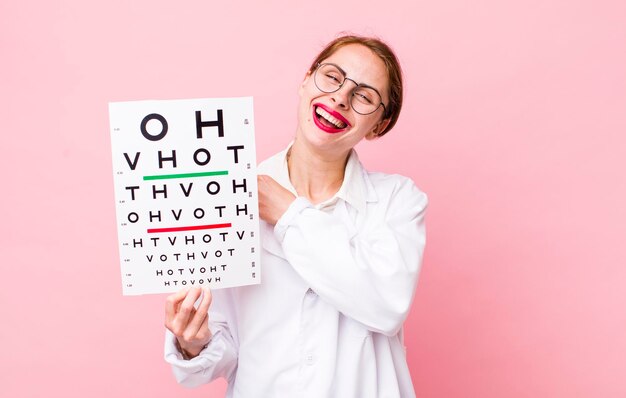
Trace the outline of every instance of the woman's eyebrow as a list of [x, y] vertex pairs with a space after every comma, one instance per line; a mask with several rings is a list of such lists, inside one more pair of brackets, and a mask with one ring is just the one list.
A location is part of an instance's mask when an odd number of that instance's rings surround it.
[[345, 76], [343, 77], [347, 77], [347, 73], [338, 65], [336, 64], [331, 64], [338, 68], [340, 72]]
[[[333, 63], [332, 65], [333, 65], [338, 68], [341, 73], [343, 74], [344, 78], [348, 78], [353, 81], [355, 81], [353, 79], [349, 77], [345, 71], [338, 65]], [[370, 88], [374, 90], [380, 95], [380, 93], [378, 89], [368, 84], [364, 83], [357, 83], [359, 86], [364, 87]]]

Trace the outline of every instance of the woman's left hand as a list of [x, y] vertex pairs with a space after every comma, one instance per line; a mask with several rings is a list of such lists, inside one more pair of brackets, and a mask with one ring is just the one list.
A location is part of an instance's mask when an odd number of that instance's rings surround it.
[[289, 206], [296, 198], [291, 192], [280, 185], [274, 179], [267, 175], [258, 175], [259, 209], [261, 219], [274, 226], [278, 220], [285, 212]]

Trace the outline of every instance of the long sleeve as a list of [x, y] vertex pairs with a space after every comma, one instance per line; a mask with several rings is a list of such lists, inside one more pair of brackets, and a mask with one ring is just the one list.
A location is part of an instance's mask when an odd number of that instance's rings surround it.
[[175, 337], [170, 331], [166, 330], [165, 345], [165, 359], [171, 366], [175, 377], [178, 383], [190, 388], [205, 384], [222, 377], [228, 380], [234, 377], [237, 366], [237, 347], [227, 323], [218, 314], [211, 310], [209, 327], [213, 335], [207, 347], [196, 357], [189, 360], [184, 360], [175, 343]]
[[303, 198], [297, 199], [278, 222], [274, 231], [290, 264], [318, 295], [347, 316], [363, 324], [370, 330], [391, 336], [398, 332], [409, 312], [421, 264], [425, 240], [425, 229], [424, 218], [427, 201], [426, 195], [417, 189], [411, 180], [397, 176], [392, 176], [377, 186], [378, 201], [367, 204], [366, 214], [358, 214], [362, 222], [356, 225], [347, 217], [338, 216], [339, 212], [329, 213], [315, 209]]

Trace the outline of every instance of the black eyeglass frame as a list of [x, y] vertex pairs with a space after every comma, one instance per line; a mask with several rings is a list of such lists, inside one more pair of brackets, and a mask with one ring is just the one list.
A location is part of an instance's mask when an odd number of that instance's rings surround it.
[[[347, 80], [352, 81], [355, 85], [351, 92], [350, 99], [350, 105], [353, 110], [357, 113], [363, 115], [368, 115], [372, 114], [377, 111], [382, 104], [383, 110], [383, 118], [385, 117], [387, 110], [385, 105], [382, 101], [382, 96], [377, 89], [366, 84], [357, 83], [356, 81], [352, 79], [347, 77], [347, 75], [343, 69], [337, 65], [333, 63], [318, 63], [315, 70], [314, 75], [314, 83], [317, 88], [322, 92], [327, 93], [331, 93], [339, 91], [343, 86]], [[363, 113], [356, 110], [352, 104], [352, 100], [354, 97], [354, 93], [359, 87], [363, 88], [367, 88], [375, 91], [381, 99], [381, 101], [374, 110], [368, 113]], [[343, 75], [343, 80], [335, 90], [329, 91], [324, 90], [320, 88], [317, 82], [317, 73], [321, 67], [322, 67], [327, 65], [333, 66]]]

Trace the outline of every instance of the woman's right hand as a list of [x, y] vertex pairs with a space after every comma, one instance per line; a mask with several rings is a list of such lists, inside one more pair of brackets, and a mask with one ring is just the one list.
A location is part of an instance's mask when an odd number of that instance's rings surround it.
[[286, 211], [292, 202], [296, 199], [295, 195], [281, 185], [271, 177], [267, 175], [259, 175], [257, 181], [259, 197], [258, 198], [260, 218], [272, 225], [275, 225], [278, 220]]
[[[193, 287], [184, 289], [167, 297], [165, 311], [165, 327], [172, 332], [177, 339], [182, 355], [188, 359], [196, 356], [206, 347], [212, 336], [208, 326], [208, 310], [212, 300], [212, 295], [208, 288]], [[197, 309], [193, 305], [199, 298], [203, 296]]]

